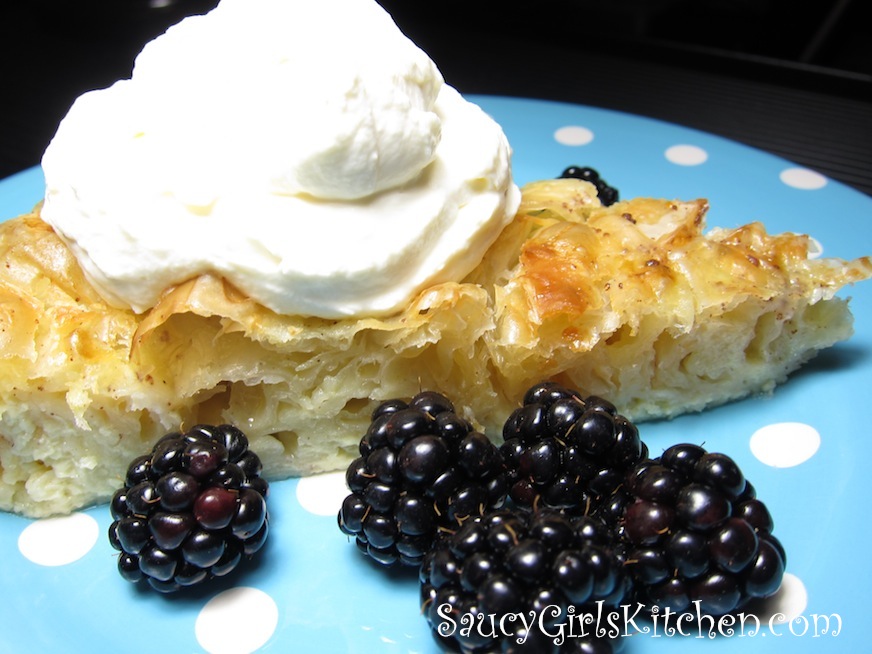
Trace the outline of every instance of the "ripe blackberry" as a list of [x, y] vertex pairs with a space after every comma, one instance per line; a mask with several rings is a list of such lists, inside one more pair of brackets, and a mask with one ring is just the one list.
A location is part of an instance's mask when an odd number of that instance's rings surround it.
[[514, 503], [525, 508], [544, 507], [579, 513], [596, 513], [613, 524], [624, 506], [612, 507], [616, 489], [623, 483], [626, 471], [647, 456], [647, 449], [633, 423], [619, 414], [610, 402], [595, 396], [583, 397], [580, 393], [554, 382], [542, 382], [529, 388], [524, 396], [522, 406], [515, 410], [504, 424], [501, 450], [508, 471], [509, 495]]
[[269, 485], [260, 475], [262, 465], [257, 455], [249, 449], [247, 437], [233, 425], [198, 425], [183, 433], [169, 433], [157, 442], [150, 453], [136, 458], [128, 466], [124, 487], [116, 491], [110, 504], [113, 521], [109, 529], [109, 541], [119, 551], [118, 566], [121, 576], [133, 583], [143, 579], [160, 592], [173, 592], [231, 572], [243, 559], [257, 553], [266, 541], [269, 523], [266, 501]]
[[752, 599], [770, 596], [778, 590], [784, 573], [786, 557], [783, 547], [772, 533], [774, 524], [770, 513], [733, 459], [723, 454], [708, 452], [698, 445], [680, 444], [666, 449], [659, 458], [640, 463], [628, 474], [626, 486], [629, 498], [620, 527], [622, 538], [627, 544], [628, 567], [634, 579], [639, 601], [649, 606], [668, 607], [676, 613], [687, 611], [696, 601], [703, 614], [722, 615], [739, 609]]
[[566, 168], [560, 176], [562, 178], [570, 178], [579, 179], [590, 182], [595, 186], [599, 200], [603, 206], [610, 206], [619, 200], [619, 191], [615, 188], [609, 185], [600, 175], [598, 171], [591, 167], [571, 166]]
[[[589, 516], [571, 516], [551, 511], [534, 513], [517, 509], [501, 509], [468, 521], [455, 533], [440, 539], [424, 560], [419, 571], [421, 609], [435, 637], [445, 645], [469, 654], [484, 652], [613, 652], [619, 649], [621, 632], [609, 633], [605, 618], [600, 625], [583, 622], [583, 618], [605, 615], [616, 610], [630, 590], [622, 559], [614, 546], [613, 533], [601, 521]], [[518, 619], [511, 616], [525, 616], [527, 627]]]
[[338, 515], [339, 526], [343, 533], [354, 537], [359, 549], [384, 566], [396, 563], [413, 566], [420, 564], [440, 529], [456, 530], [465, 520], [502, 505], [506, 496], [506, 480], [502, 458], [497, 447], [456, 413], [450, 400], [438, 393], [424, 390], [409, 401], [392, 400], [381, 403], [372, 414], [372, 422], [359, 444], [359, 457], [347, 468], [346, 479], [350, 493], [344, 500]]

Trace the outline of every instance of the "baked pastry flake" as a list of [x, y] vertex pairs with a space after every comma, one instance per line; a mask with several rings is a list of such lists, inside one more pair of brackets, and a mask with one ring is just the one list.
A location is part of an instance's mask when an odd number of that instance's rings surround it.
[[685, 202], [641, 198], [601, 207], [590, 184], [576, 180], [552, 180], [526, 185], [518, 214], [467, 279], [427, 288], [403, 311], [390, 317], [332, 320], [279, 315], [257, 304], [218, 276], [203, 274], [166, 291], [156, 306], [142, 315], [107, 305], [91, 287], [68, 248], [35, 212], [0, 224], [0, 342], [0, 508], [36, 517], [60, 514], [107, 499], [123, 477], [127, 463], [167, 431], [200, 423], [235, 423], [246, 432], [270, 479], [342, 469], [351, 459], [376, 403], [430, 388], [453, 398], [459, 411], [494, 438], [525, 387], [549, 377], [588, 393], [605, 395], [635, 421], [699, 410], [773, 388], [818, 351], [851, 336], [852, 319], [847, 300], [835, 294], [841, 287], [872, 277], [872, 262], [867, 256], [850, 262], [808, 257], [809, 237], [791, 234], [769, 235], [758, 222], [732, 230], [705, 230], [705, 200]]

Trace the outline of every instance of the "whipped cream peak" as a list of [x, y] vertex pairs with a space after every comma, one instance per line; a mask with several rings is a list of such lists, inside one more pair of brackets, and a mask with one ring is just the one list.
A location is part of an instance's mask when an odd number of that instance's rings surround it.
[[277, 312], [329, 317], [373, 315], [397, 310], [425, 285], [464, 277], [517, 209], [519, 193], [511, 178], [510, 149], [500, 126], [446, 84], [434, 62], [396, 27], [388, 14], [372, 0], [223, 0], [211, 13], [187, 18], [144, 47], [136, 60], [131, 78], [77, 98], [42, 158], [47, 188], [42, 215], [70, 245], [92, 282], [108, 300], [143, 312], [155, 304], [165, 289], [205, 271], [220, 274], [258, 301]]
[[[200, 160], [191, 162], [210, 169], [212, 161], [234, 170], [235, 177], [246, 172], [270, 180], [273, 192], [304, 193], [323, 199], [356, 199], [398, 186], [416, 177], [433, 159], [441, 134], [441, 124], [433, 109], [444, 79], [429, 57], [396, 29], [388, 14], [367, 2], [344, 0], [277, 2], [273, 0], [225, 0], [206, 16], [193, 16], [170, 28], [165, 35], [147, 44], [136, 59], [133, 74], [141, 104], [141, 136], [164, 135], [187, 145], [185, 153]], [[248, 124], [245, 131], [227, 130], [228, 125]], [[217, 148], [219, 133], [232, 140]], [[374, 45], [373, 33], [383, 40]]]

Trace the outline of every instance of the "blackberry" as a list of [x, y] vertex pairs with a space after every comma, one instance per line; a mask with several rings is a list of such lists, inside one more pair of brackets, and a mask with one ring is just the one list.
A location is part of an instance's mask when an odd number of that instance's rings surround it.
[[156, 443], [149, 454], [138, 457], [129, 464], [124, 485], [114, 493], [110, 506], [113, 521], [109, 529], [109, 541], [119, 551], [118, 568], [121, 576], [133, 583], [143, 580], [160, 592], [171, 592], [228, 574], [245, 558], [254, 555], [265, 543], [269, 528], [267, 505], [268, 483], [260, 476], [262, 465], [257, 455], [250, 450], [247, 437], [233, 425], [198, 425], [185, 432], [168, 433]]
[[437, 392], [423, 391], [408, 402], [396, 399], [383, 402], [373, 411], [371, 424], [359, 443], [359, 455], [346, 470], [346, 480], [350, 493], [343, 502], [338, 515], [339, 528], [347, 535], [353, 536], [360, 550], [380, 564], [418, 566], [440, 530], [455, 530], [465, 521], [503, 504], [506, 497], [506, 480], [502, 458], [498, 449], [484, 434], [474, 430], [471, 424], [457, 414], [450, 400]]
[[638, 600], [644, 604], [681, 613], [697, 602], [701, 612], [710, 615], [722, 615], [739, 609], [752, 599], [770, 596], [779, 589], [786, 563], [785, 550], [772, 532], [774, 524], [770, 513], [733, 459], [724, 454], [709, 452], [696, 444], [679, 444], [666, 449], [659, 458], [640, 463], [628, 474], [626, 486], [629, 499], [619, 530], [627, 546], [628, 568], [634, 580]]
[[[610, 528], [591, 516], [571, 516], [551, 511], [533, 512], [504, 508], [468, 521], [455, 533], [439, 539], [419, 569], [421, 609], [435, 637], [445, 645], [469, 653], [490, 652], [613, 652], [619, 649], [621, 631], [616, 632], [605, 623], [592, 625], [582, 619], [615, 612], [630, 591], [629, 580]], [[525, 616], [529, 629], [518, 619], [513, 616]]]
[[619, 191], [615, 188], [609, 185], [600, 175], [598, 171], [591, 167], [571, 166], [565, 169], [560, 176], [562, 178], [571, 178], [584, 180], [589, 182], [595, 186], [599, 200], [603, 206], [609, 206], [615, 203], [619, 200]]
[[525, 393], [522, 406], [515, 410], [504, 424], [501, 450], [508, 472], [509, 496], [516, 505], [530, 509], [549, 508], [578, 513], [595, 513], [614, 524], [624, 508], [622, 504], [612, 506], [627, 471], [647, 456], [647, 448], [640, 438], [638, 430], [632, 422], [620, 415], [612, 404], [597, 396], [584, 397], [578, 392], [550, 380], [530, 387]]

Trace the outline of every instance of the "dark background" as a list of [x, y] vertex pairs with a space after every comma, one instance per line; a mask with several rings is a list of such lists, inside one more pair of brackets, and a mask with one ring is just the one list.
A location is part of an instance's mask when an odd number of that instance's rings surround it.
[[[872, 7], [870, 0], [543, 0], [520, 2], [477, 0], [381, 0], [401, 28], [435, 59], [447, 81], [462, 92], [522, 96], [581, 103], [644, 115], [715, 133], [779, 155], [872, 194]], [[0, 178], [37, 164], [44, 149], [73, 99], [84, 91], [107, 86], [130, 73], [134, 57], [145, 43], [188, 14], [205, 12], [217, 3], [213, 0], [24, 0], [5, 3], [0, 12]]]

